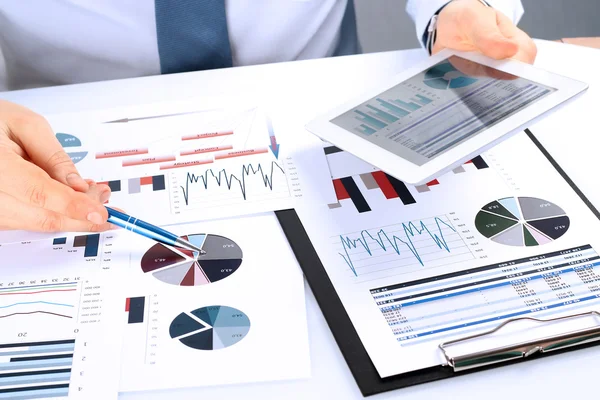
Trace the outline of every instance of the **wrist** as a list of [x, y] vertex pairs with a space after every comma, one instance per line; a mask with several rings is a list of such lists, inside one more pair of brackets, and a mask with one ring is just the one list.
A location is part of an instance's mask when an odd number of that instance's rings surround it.
[[437, 36], [437, 32], [438, 20], [442, 11], [452, 3], [459, 2], [463, 2], [467, 1], [471, 3], [476, 3], [483, 6], [487, 7], [491, 7], [486, 0], [450, 0], [443, 5], [443, 6], [439, 8], [431, 18], [429, 22], [426, 27], [423, 37], [422, 41], [426, 49], [431, 56], [433, 49], [434, 45], [436, 41]]

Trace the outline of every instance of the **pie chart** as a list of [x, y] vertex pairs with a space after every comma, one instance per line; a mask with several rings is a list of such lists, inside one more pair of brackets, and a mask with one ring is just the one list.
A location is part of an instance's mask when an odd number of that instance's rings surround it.
[[145, 253], [141, 260], [141, 267], [144, 273], [151, 273], [156, 279], [169, 284], [183, 286], [195, 286], [209, 284], [226, 278], [236, 272], [242, 262], [242, 252], [238, 245], [232, 240], [222, 236], [209, 234], [192, 234], [182, 237], [207, 252], [202, 254], [161, 244], [156, 244]]
[[250, 329], [250, 321], [246, 314], [235, 308], [224, 306], [209, 306], [200, 308], [190, 312], [184, 312], [178, 315], [172, 322], [170, 326], [169, 331], [171, 338], [176, 339], [188, 347], [197, 350], [216, 350], [225, 348], [234, 345], [243, 339], [248, 333]]
[[478, 79], [466, 76], [460, 72], [449, 62], [443, 62], [427, 70], [424, 77], [424, 83], [431, 88], [442, 90], [451, 89], [457, 89], [466, 87], [478, 81]]
[[562, 208], [548, 201], [532, 197], [507, 197], [486, 204], [477, 214], [475, 220], [476, 228], [481, 234], [495, 242], [506, 245], [515, 246], [535, 246], [547, 244], [559, 238], [567, 232], [571, 222]]
[[70, 157], [74, 164], [76, 164], [81, 161], [87, 156], [88, 152], [86, 151], [70, 151], [73, 150], [77, 150], [77, 148], [81, 147], [82, 143], [80, 139], [73, 135], [65, 133], [56, 133], [56, 137], [59, 142], [64, 149], [68, 150], [67, 155]]

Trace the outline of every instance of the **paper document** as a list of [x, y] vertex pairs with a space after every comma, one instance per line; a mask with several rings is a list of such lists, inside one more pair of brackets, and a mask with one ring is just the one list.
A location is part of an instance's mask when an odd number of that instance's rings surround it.
[[283, 119], [272, 118], [264, 108], [237, 100], [197, 99], [181, 103], [157, 104], [120, 109], [102, 110], [85, 113], [53, 115], [47, 116], [59, 140], [83, 176], [109, 185], [113, 193], [109, 204], [133, 213], [137, 217], [161, 225], [211, 219], [291, 208], [296, 204], [325, 204], [335, 198], [329, 179], [318, 172], [326, 170], [326, 160], [320, 149], [320, 141]]
[[[524, 132], [438, 179], [421, 186], [409, 186], [335, 148], [325, 148], [338, 200], [328, 206], [298, 210], [303, 223], [363, 343], [381, 376], [385, 377], [442, 364], [444, 360], [438, 347], [440, 343], [491, 329], [503, 321], [521, 316], [552, 317], [595, 309], [600, 306], [600, 241], [594, 233], [600, 228], [600, 222]], [[540, 334], [551, 333], [551, 328], [538, 327]]]
[[0, 398], [19, 398], [88, 399], [92, 398], [117, 399], [121, 353], [121, 334], [116, 311], [118, 306], [120, 287], [111, 270], [103, 269], [98, 248], [100, 235], [82, 235], [75, 237], [56, 236], [52, 238], [39, 235], [36, 239], [2, 244], [0, 248], [0, 256], [3, 260], [0, 284]]
[[124, 279], [129, 282], [121, 320], [125, 328], [123, 348], [121, 391], [139, 391], [304, 378], [310, 375], [310, 365], [302, 273], [274, 214], [256, 216], [175, 226], [177, 232], [207, 252], [203, 256], [157, 244], [143, 238], [131, 242], [132, 249], [130, 269]]

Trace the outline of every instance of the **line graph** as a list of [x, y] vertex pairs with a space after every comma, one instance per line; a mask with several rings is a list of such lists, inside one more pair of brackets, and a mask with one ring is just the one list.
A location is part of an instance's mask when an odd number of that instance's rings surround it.
[[446, 215], [417, 220], [340, 235], [333, 239], [339, 254], [342, 258], [354, 277], [362, 277], [369, 276], [377, 278], [383, 275], [396, 274], [399, 268], [402, 273], [435, 266], [442, 260], [446, 263], [451, 262], [450, 257], [459, 260], [472, 259], [473, 255]]
[[[263, 168], [263, 163], [249, 163], [238, 165], [239, 172], [230, 172], [234, 167], [218, 169], [209, 168], [202, 173], [198, 174], [191, 172], [186, 172], [185, 183], [179, 187], [183, 195], [183, 199], [186, 206], [190, 206], [194, 199], [199, 200], [198, 197], [204, 197], [203, 201], [209, 200], [214, 201], [226, 197], [233, 198], [244, 201], [250, 200], [256, 197], [264, 197], [264, 193], [284, 193], [289, 195], [284, 169], [277, 161], [270, 161], [269, 166]], [[260, 176], [259, 183], [253, 183], [252, 190], [249, 185], [251, 176]], [[204, 196], [197, 194], [192, 195], [192, 190], [197, 187], [204, 190]], [[280, 174], [283, 178], [280, 183], [275, 183], [276, 176]]]
[[43, 301], [32, 301], [30, 302], [19, 302], [4, 306], [0, 306], [0, 309], [3, 309], [13, 307], [19, 305], [39, 304], [43, 304], [59, 306], [68, 307], [74, 307], [74, 305], [68, 304], [58, 303]]
[[12, 317], [30, 317], [32, 323], [43, 316], [57, 317], [67, 319], [73, 319], [77, 308], [78, 282], [44, 283], [46, 284], [24, 285], [16, 286], [15, 282], [11, 282], [6, 285], [0, 283], [0, 319]]
[[30, 312], [17, 312], [10, 314], [4, 315], [0, 315], [0, 319], [6, 318], [19, 315], [43, 314], [51, 315], [70, 319], [73, 318], [72, 316], [56, 313], [45, 311], [32, 311]]

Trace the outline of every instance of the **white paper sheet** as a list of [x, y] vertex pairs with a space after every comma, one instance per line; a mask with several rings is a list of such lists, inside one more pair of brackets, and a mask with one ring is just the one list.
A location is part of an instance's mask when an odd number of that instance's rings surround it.
[[594, 309], [599, 306], [600, 275], [597, 251], [600, 243], [595, 233], [600, 227], [598, 220], [526, 135], [520, 134], [477, 159], [421, 187], [406, 187], [368, 166], [357, 176], [356, 163], [349, 163], [349, 175], [343, 176], [344, 165], [334, 165], [340, 156], [335, 154], [329, 160], [332, 171], [336, 171], [336, 187], [339, 200], [329, 206], [299, 210], [302, 221], [347, 311], [380, 375], [384, 377], [444, 363], [438, 343], [490, 329], [506, 319], [527, 315], [549, 317]]
[[[121, 328], [119, 324], [117, 311], [121, 304], [119, 280], [114, 279], [113, 271], [103, 268], [100, 254], [90, 255], [95, 246], [92, 239], [88, 244], [88, 255], [85, 246], [73, 248], [73, 236], [63, 244], [53, 244], [53, 238], [41, 239], [13, 243], [0, 245], [0, 256], [3, 261], [0, 276], [0, 395], [20, 395], [29, 398], [45, 398], [86, 399], [93, 398], [114, 399], [118, 398], [119, 369], [121, 357]], [[62, 243], [62, 235], [57, 235], [57, 242]]]
[[114, 192], [109, 204], [125, 210], [139, 218], [160, 225], [211, 219], [291, 208], [297, 204], [326, 204], [334, 198], [331, 181], [320, 172], [326, 169], [326, 162], [319, 140], [283, 118], [271, 118], [268, 111], [264, 108], [240, 99], [196, 99], [179, 103], [145, 105], [126, 109], [101, 110], [85, 113], [52, 115], [46, 116], [64, 147], [84, 177], [109, 184]]
[[[128, 323], [125, 315], [122, 322], [125, 326], [122, 369], [121, 391], [137, 391], [304, 378], [310, 375], [310, 365], [302, 273], [274, 214], [175, 226], [177, 233], [189, 235], [189, 239], [198, 243], [203, 241], [209, 260], [199, 259], [199, 267], [161, 245], [151, 250], [152, 242], [141, 239], [132, 241], [131, 265], [126, 278], [128, 285], [127, 296], [145, 298], [146, 307], [144, 321], [140, 323]], [[209, 234], [203, 240], [199, 234]]]

